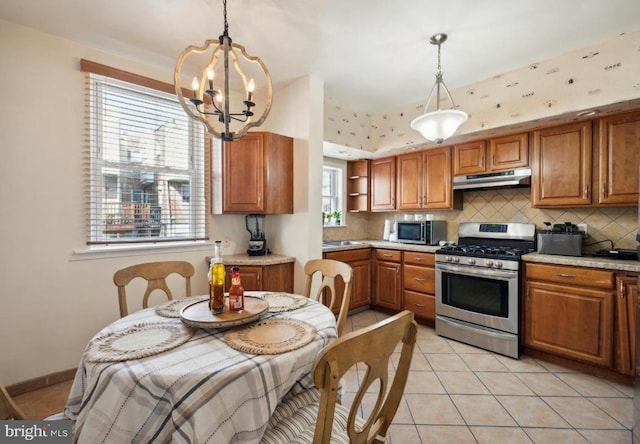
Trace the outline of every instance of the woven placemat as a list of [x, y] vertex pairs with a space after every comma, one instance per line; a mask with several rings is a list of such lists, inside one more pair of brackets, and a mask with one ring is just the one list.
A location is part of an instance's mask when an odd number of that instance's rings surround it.
[[316, 334], [316, 330], [314, 326], [301, 320], [285, 318], [272, 318], [255, 323], [243, 328], [232, 330], [225, 333], [224, 338], [227, 343], [230, 347], [242, 352], [260, 355], [278, 354], [290, 351], [305, 346], [313, 340]]
[[199, 296], [197, 297], [190, 297], [185, 299], [173, 300], [159, 305], [155, 307], [155, 312], [159, 315], [164, 317], [173, 318], [180, 318], [180, 311], [186, 306], [192, 303], [210, 299], [209, 296]]
[[269, 312], [274, 313], [290, 311], [297, 309], [307, 304], [309, 299], [303, 296], [281, 292], [276, 292], [272, 293], [267, 293], [263, 295], [263, 299], [267, 301], [269, 305]]
[[110, 333], [92, 340], [84, 351], [84, 360], [88, 362], [114, 362], [148, 357], [174, 348], [188, 341], [193, 336], [194, 330], [181, 323], [156, 322], [158, 323], [141, 323], [122, 330]]

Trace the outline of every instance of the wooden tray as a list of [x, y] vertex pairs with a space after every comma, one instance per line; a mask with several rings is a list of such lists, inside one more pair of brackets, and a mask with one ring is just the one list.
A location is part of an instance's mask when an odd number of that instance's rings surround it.
[[225, 306], [225, 312], [218, 314], [213, 314], [209, 309], [208, 304], [208, 300], [198, 301], [184, 307], [180, 312], [180, 319], [187, 325], [194, 327], [206, 329], [219, 328], [226, 328], [246, 324], [260, 319], [262, 315], [268, 311], [269, 306], [268, 302], [262, 299], [253, 297], [247, 297], [245, 294], [245, 309], [240, 312], [232, 312], [228, 311], [228, 305]]

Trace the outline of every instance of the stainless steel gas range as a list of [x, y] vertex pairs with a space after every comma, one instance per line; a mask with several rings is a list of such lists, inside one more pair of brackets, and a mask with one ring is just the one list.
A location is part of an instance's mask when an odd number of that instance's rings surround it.
[[535, 224], [507, 223], [461, 223], [458, 232], [458, 244], [444, 247], [436, 251], [436, 313], [435, 328], [437, 334], [443, 336], [515, 358], [519, 358], [520, 350], [519, 340], [520, 330], [519, 314], [521, 280], [520, 275], [522, 255], [535, 250]]

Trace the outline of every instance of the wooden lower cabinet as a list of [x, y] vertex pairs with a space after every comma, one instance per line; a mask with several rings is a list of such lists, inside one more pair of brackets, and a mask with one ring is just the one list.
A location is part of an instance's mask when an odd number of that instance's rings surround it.
[[614, 369], [619, 372], [628, 375], [635, 376], [636, 360], [636, 335], [635, 335], [637, 319], [636, 313], [638, 300], [638, 274], [634, 273], [619, 272], [616, 277], [615, 316], [614, 345], [615, 349], [614, 358]]
[[[324, 253], [323, 257], [327, 259], [332, 259], [347, 263], [352, 267], [353, 273], [352, 280], [351, 297], [349, 306], [349, 310], [370, 305], [371, 299], [371, 248], [358, 249]], [[335, 283], [336, 291], [336, 300], [333, 311], [338, 314], [341, 305], [342, 297], [344, 290], [344, 283], [341, 278], [337, 278]]]
[[374, 272], [375, 286], [375, 292], [374, 305], [385, 308], [400, 311], [402, 308], [402, 288], [401, 283], [402, 279], [401, 272], [402, 266], [401, 262], [402, 258], [402, 252], [394, 250], [376, 249], [375, 252]]
[[434, 321], [435, 317], [435, 255], [431, 253], [404, 252], [403, 269], [403, 307], [414, 312], [416, 316]]
[[533, 264], [526, 264], [525, 270], [526, 276], [524, 306], [524, 345], [535, 349], [603, 367], [612, 367], [614, 314], [613, 272], [579, 267]]
[[[245, 291], [266, 291], [293, 292], [294, 262], [289, 263], [259, 266], [239, 266], [240, 270], [241, 283]], [[231, 284], [231, 269], [234, 264], [226, 265], [225, 291], [228, 291]]]

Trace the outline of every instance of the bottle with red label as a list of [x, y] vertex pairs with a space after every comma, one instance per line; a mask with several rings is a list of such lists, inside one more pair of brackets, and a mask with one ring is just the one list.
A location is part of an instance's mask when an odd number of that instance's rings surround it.
[[244, 289], [241, 284], [240, 274], [239, 271], [239, 267], [235, 266], [232, 269], [232, 273], [231, 286], [229, 290], [229, 309], [231, 312], [235, 312], [244, 310]]

